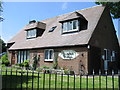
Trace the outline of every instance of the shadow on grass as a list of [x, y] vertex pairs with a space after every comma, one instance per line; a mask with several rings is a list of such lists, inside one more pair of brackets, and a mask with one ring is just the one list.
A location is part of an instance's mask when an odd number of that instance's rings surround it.
[[[8, 76], [3, 75], [2, 78], [2, 87], [3, 89], [8, 88], [28, 88], [28, 84], [30, 83], [32, 87], [32, 76], [22, 75], [23, 76], [18, 75], [20, 76], [12, 75], [6, 75]], [[34, 76], [34, 78], [37, 78], [37, 76]]]

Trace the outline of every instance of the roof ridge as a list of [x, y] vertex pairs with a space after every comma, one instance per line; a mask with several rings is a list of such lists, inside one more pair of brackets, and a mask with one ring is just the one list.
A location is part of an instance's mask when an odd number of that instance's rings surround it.
[[[43, 22], [47, 20], [59, 17], [65, 15], [69, 14], [69, 15], [75, 12], [77, 12], [87, 10], [93, 8], [103, 6], [101, 5], [97, 5], [90, 7], [79, 10], [77, 10], [67, 13], [63, 14], [50, 18], [42, 20], [41, 21], [43, 21]], [[40, 22], [40, 21], [39, 21], [39, 22]]]

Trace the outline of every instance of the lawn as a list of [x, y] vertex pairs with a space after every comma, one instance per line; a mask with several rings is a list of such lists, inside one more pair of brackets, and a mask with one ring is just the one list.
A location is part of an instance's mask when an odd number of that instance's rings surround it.
[[[93, 85], [95, 89], [96, 88], [100, 88], [98, 87], [105, 88], [106, 88], [106, 76], [100, 76], [102, 77], [96, 76], [94, 76], [94, 80], [93, 81], [93, 76], [89, 76], [87, 77], [89, 78], [85, 78], [88, 76], [82, 76], [83, 77], [71, 75], [62, 75], [50, 74], [46, 74], [35, 72], [33, 73], [29, 71], [28, 75], [26, 72], [28, 72], [26, 71], [24, 71], [25, 73], [20, 73], [23, 72], [23, 71], [19, 70], [18, 69], [16, 73], [16, 69], [12, 69], [13, 72], [11, 73], [12, 72], [7, 72], [7, 76], [6, 77], [6, 72], [2, 72], [3, 78], [2, 76], [2, 81], [3, 87], [12, 88], [21, 88], [22, 85], [22, 88], [39, 88], [37, 87], [42, 88], [62, 88], [60, 87], [65, 88], [93, 88]], [[114, 84], [114, 88], [118, 88], [118, 76], [114, 76], [114, 81], [112, 81], [112, 76], [107, 76], [107, 88], [112, 88], [113, 86], [113, 82]], [[11, 69], [8, 69], [8, 71], [11, 71]], [[6, 70], [4, 69], [3, 69], [4, 71]], [[101, 84], [100, 82], [101, 80]], [[94, 85], [93, 84], [94, 82]]]

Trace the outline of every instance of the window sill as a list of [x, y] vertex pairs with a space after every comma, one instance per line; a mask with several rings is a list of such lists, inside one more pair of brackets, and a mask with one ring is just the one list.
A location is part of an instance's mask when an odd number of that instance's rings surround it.
[[53, 62], [53, 59], [46, 59], [43, 61], [48, 62]]

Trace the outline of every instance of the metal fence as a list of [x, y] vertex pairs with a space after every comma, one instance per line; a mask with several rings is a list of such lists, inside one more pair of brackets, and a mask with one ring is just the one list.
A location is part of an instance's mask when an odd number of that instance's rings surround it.
[[48, 90], [57, 89], [74, 89], [74, 90], [77, 89], [83, 90], [84, 89], [100, 89], [100, 90], [104, 89], [108, 90], [106, 89], [120, 90], [120, 73], [119, 71], [117, 72], [112, 71], [111, 74], [108, 74], [107, 70], [103, 75], [100, 70], [97, 76], [93, 70], [93, 75], [88, 75], [68, 74], [49, 73], [38, 72], [36, 71], [23, 70], [7, 69], [3, 69], [5, 70], [1, 70], [2, 78], [2, 88], [5, 89], [18, 89], [16, 88], [25, 89], [50, 89]]

